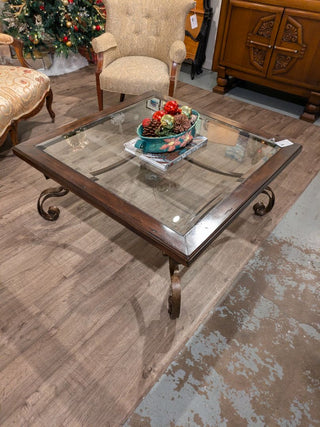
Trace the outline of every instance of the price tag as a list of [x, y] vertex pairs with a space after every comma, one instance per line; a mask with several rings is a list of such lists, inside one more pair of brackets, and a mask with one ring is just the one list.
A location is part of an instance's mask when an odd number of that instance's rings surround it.
[[279, 146], [280, 147], [285, 147], [293, 144], [290, 140], [286, 139], [283, 140], [275, 142], [275, 144]]
[[197, 17], [196, 14], [194, 14], [190, 16], [191, 29], [194, 29], [198, 27]]

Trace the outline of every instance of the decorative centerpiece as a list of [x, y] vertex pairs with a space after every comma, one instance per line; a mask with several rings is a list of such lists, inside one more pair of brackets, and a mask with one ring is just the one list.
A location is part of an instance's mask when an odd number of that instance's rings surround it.
[[180, 107], [176, 101], [172, 100], [167, 102], [161, 110], [156, 111], [151, 118], [145, 118], [139, 126], [137, 132], [139, 138], [135, 144], [136, 148], [141, 149], [146, 153], [158, 153], [171, 152], [184, 147], [193, 140], [196, 130], [196, 123], [199, 118], [199, 113], [185, 105]]

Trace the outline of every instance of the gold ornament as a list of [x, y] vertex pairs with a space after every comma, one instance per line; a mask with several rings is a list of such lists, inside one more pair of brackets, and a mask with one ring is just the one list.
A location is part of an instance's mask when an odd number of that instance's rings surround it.
[[96, 26], [94, 24], [92, 27], [92, 30], [96, 31], [94, 30], [96, 30]]
[[181, 113], [185, 115], [189, 118], [190, 118], [192, 114], [192, 110], [191, 107], [185, 105], [181, 107]]
[[67, 6], [68, 4], [68, 0], [62, 0], [63, 5]]
[[39, 39], [35, 37], [34, 41], [33, 39], [33, 44], [37, 45], [39, 43]]
[[71, 47], [72, 46], [72, 42], [70, 40], [66, 42], [67, 47]]
[[66, 25], [69, 29], [72, 25], [72, 22], [71, 21], [68, 21], [67, 20]]

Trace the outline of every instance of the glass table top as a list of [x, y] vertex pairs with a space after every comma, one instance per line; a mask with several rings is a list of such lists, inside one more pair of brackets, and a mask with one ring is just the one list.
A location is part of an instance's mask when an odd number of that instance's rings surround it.
[[137, 137], [136, 129], [143, 119], [151, 116], [165, 101], [155, 98], [149, 98], [96, 121], [71, 133], [60, 136], [37, 145], [36, 147], [114, 194], [118, 197], [133, 205], [180, 234], [185, 234], [210, 210], [215, 208], [241, 184], [275, 154], [280, 148], [272, 142], [228, 124], [200, 113], [200, 119], [197, 124], [197, 134], [207, 138], [207, 144], [196, 151], [186, 158], [171, 166], [165, 171], [158, 170], [125, 151], [123, 144]]

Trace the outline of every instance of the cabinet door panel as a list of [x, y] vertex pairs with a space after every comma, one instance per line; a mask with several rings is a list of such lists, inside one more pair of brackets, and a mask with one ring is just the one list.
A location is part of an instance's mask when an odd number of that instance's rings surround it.
[[268, 78], [281, 82], [301, 86], [315, 90], [320, 88], [320, 14], [292, 9], [286, 9], [281, 23], [268, 70]]
[[265, 76], [267, 72], [269, 62], [271, 57], [273, 44], [274, 44], [284, 8], [280, 7], [272, 6], [249, 2], [236, 0], [231, 0], [230, 2], [222, 47], [223, 54], [221, 60], [222, 65], [253, 74]]

